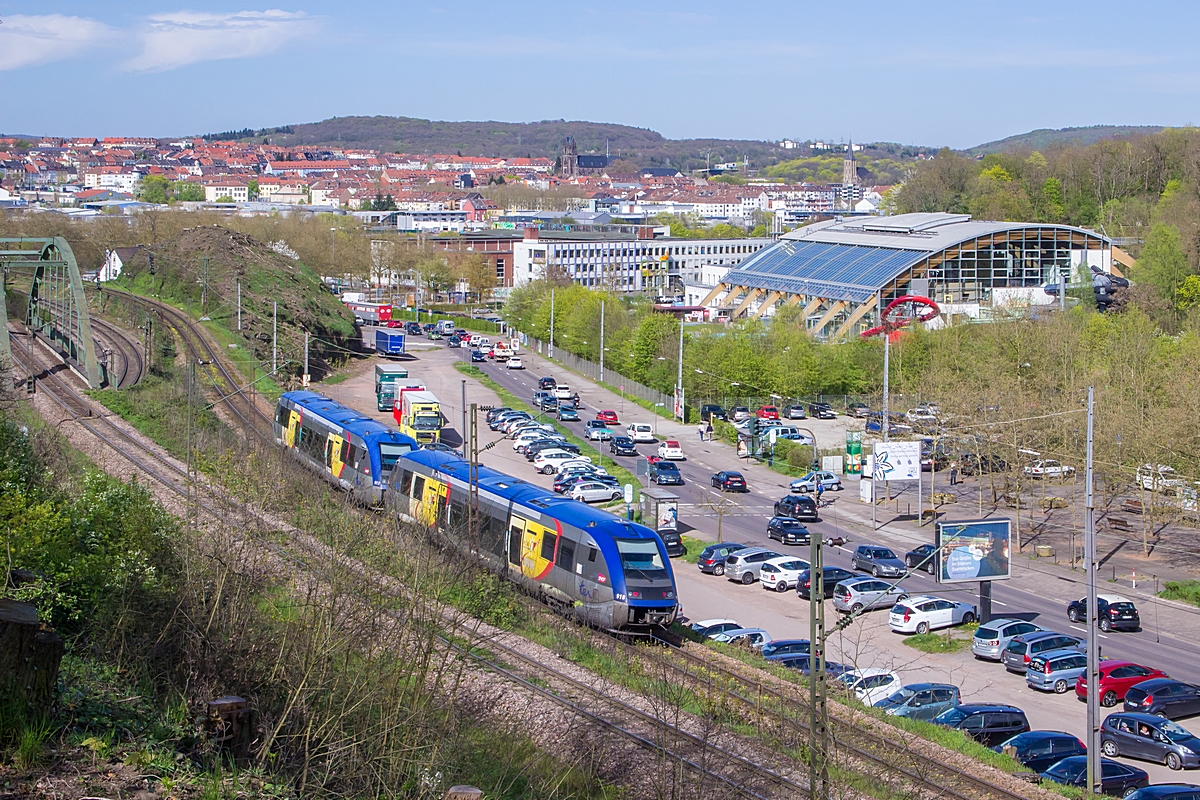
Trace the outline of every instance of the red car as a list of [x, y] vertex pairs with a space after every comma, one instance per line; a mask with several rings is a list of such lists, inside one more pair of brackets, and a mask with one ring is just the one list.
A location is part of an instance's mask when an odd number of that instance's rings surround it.
[[759, 419], [778, 420], [780, 419], [780, 414], [778, 408], [775, 406], [762, 406], [757, 410], [756, 414]]
[[611, 410], [601, 410], [597, 412], [596, 419], [601, 421], [608, 425], [618, 425], [618, 417], [616, 412]]
[[[1145, 680], [1170, 677], [1160, 670], [1149, 668], [1132, 662], [1120, 660], [1104, 660], [1099, 665], [1100, 705], [1107, 707], [1115, 706], [1124, 699], [1128, 689]], [[1087, 684], [1086, 675], [1081, 675], [1076, 684], [1076, 696], [1081, 699], [1087, 699]]]

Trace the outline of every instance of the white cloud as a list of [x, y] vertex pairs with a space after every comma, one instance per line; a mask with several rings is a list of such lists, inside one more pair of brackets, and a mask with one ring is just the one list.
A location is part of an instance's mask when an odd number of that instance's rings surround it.
[[124, 64], [127, 69], [142, 71], [163, 71], [199, 62], [260, 56], [277, 50], [290, 41], [308, 33], [313, 27], [313, 20], [301, 12], [290, 12], [276, 9], [264, 11], [246, 11], [227, 13], [184, 11], [153, 15], [140, 34], [144, 52]]
[[44, 15], [5, 15], [0, 24], [0, 70], [10, 70], [26, 66], [73, 58], [83, 55], [95, 45], [111, 37], [114, 32], [107, 25], [92, 19], [56, 14]]

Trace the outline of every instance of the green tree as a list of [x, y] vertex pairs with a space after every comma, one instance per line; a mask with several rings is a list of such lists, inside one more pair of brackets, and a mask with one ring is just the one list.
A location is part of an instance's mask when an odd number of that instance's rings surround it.
[[169, 180], [163, 175], [146, 175], [139, 183], [137, 198], [147, 203], [162, 204], [168, 203]]
[[203, 186], [197, 183], [188, 181], [180, 181], [173, 184], [176, 199], [183, 201], [203, 201], [205, 198], [205, 192]]
[[255, 179], [251, 179], [247, 185], [249, 200], [257, 200], [259, 195], [259, 182]]
[[1137, 281], [1153, 285], [1161, 296], [1174, 302], [1185, 279], [1193, 273], [1189, 266], [1187, 256], [1182, 247], [1180, 231], [1172, 225], [1159, 222], [1152, 226], [1133, 275]]

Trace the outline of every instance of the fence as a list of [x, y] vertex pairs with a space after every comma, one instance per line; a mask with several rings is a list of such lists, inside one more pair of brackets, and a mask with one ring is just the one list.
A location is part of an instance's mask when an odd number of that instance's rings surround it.
[[[602, 376], [599, 364], [579, 357], [559, 346], [554, 349], [553, 359], [566, 367], [610, 386], [619, 388], [622, 393], [636, 397], [651, 404], [662, 404], [665, 415], [669, 416], [674, 405], [673, 396], [643, 385], [607, 368]], [[548, 357], [549, 347], [547, 343], [532, 337], [524, 337], [526, 347]]]

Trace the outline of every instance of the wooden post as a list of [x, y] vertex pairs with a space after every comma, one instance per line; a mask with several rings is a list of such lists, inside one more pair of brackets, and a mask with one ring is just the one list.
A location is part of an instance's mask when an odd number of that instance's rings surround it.
[[52, 631], [41, 630], [34, 605], [9, 600], [0, 600], [0, 702], [9, 697], [24, 710], [36, 714], [49, 712], [55, 697], [59, 667], [64, 651], [64, 643], [60, 636]]

